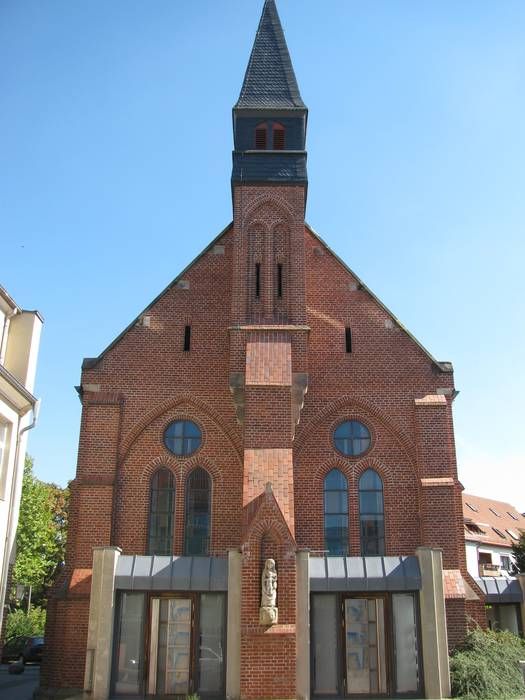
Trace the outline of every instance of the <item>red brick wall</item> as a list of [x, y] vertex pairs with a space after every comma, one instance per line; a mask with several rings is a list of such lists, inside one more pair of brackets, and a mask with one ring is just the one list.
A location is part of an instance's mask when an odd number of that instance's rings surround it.
[[[243, 448], [294, 448], [293, 491], [296, 545], [324, 550], [322, 484], [326, 472], [336, 466], [346, 474], [349, 484], [350, 554], [360, 554], [357, 486], [360, 473], [372, 466], [383, 478], [387, 554], [413, 554], [418, 544], [443, 547], [445, 567], [465, 569], [459, 487], [456, 472], [450, 398], [445, 405], [418, 409], [415, 400], [453, 386], [452, 374], [440, 372], [428, 356], [303, 225], [304, 195], [302, 187], [237, 187], [234, 196], [236, 222], [220, 239], [224, 255], [211, 248], [184, 274], [189, 290], [173, 284], [149, 309], [150, 327], [132, 326], [93, 368], [83, 370], [82, 384], [100, 385], [100, 391], [84, 393], [77, 477], [73, 484], [68, 569], [91, 567], [92, 546], [115, 543], [127, 553], [145, 553], [150, 476], [159, 465], [172, 469], [176, 484], [173, 553], [183, 553], [185, 482], [193, 466], [203, 466], [213, 479], [211, 552], [221, 555], [242, 543]], [[279, 542], [279, 627], [267, 634], [257, 623], [261, 557], [256, 544], [243, 565], [242, 697], [292, 697], [295, 691], [295, 564]], [[239, 425], [229, 387], [230, 372], [245, 372], [245, 341], [258, 331], [231, 327], [248, 321], [304, 323], [311, 329], [288, 329], [292, 350], [292, 372], [308, 372], [308, 391], [293, 442], [289, 387], [250, 387], [245, 394], [245, 424]], [[82, 683], [88, 603], [67, 592], [65, 599], [51, 603], [49, 633], [59, 649], [50, 653], [42, 684], [73, 685]], [[263, 298], [259, 317], [250, 298], [252, 280], [246, 231], [257, 223], [276, 233], [273, 262], [285, 259], [288, 245], [293, 252], [285, 262], [284, 298]], [[198, 452], [185, 460], [168, 453], [161, 439], [167, 423], [184, 416], [200, 424], [204, 442]], [[343, 458], [333, 447], [332, 432], [339, 422], [352, 417], [363, 421], [373, 436], [369, 452], [357, 458]], [[465, 630], [465, 604], [448, 601], [449, 639], [459, 641]], [[421, 489], [420, 478], [450, 478], [452, 486]], [[183, 352], [184, 325], [192, 324], [191, 352]], [[352, 328], [353, 351], [346, 354], [344, 328]], [[269, 692], [267, 679], [269, 668], [273, 678]]]

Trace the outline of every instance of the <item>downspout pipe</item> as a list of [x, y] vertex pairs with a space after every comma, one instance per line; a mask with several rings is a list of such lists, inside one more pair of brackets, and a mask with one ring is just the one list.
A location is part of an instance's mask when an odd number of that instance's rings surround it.
[[37, 399], [31, 407], [32, 413], [32, 422], [28, 425], [18, 431], [15, 451], [14, 466], [10, 492], [8, 516], [5, 541], [4, 546], [4, 553], [2, 565], [2, 580], [0, 583], [0, 601], [1, 605], [0, 610], [0, 631], [3, 623], [3, 615], [5, 604], [5, 597], [7, 593], [7, 581], [9, 565], [9, 558], [10, 554], [9, 547], [9, 542], [13, 518], [16, 493], [17, 479], [17, 468], [20, 456], [21, 439], [23, 434], [36, 426], [37, 421], [40, 408], [40, 399]]

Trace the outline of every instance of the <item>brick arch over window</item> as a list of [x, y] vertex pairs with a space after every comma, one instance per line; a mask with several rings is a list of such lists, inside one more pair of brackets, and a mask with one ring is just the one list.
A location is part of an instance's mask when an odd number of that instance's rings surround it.
[[366, 422], [367, 419], [381, 423], [392, 435], [405, 453], [411, 467], [415, 470], [415, 447], [413, 441], [400, 429], [378, 408], [371, 402], [363, 400], [358, 400], [351, 396], [346, 395], [329, 404], [322, 409], [309, 421], [304, 424], [299, 430], [295, 440], [295, 446], [297, 453], [301, 452], [309, 436], [313, 434], [317, 426], [323, 423], [331, 416], [341, 412], [345, 409], [348, 419], [356, 419]]
[[171, 456], [163, 457], [165, 456], [159, 456], [149, 462], [145, 463], [142, 473], [140, 475], [140, 482], [143, 488], [146, 488], [155, 472], [162, 468], [169, 469], [172, 473], [178, 488], [179, 476], [178, 476], [180, 468], [178, 462]]
[[242, 447], [240, 434], [231, 427], [225, 424], [220, 415], [203, 400], [188, 393], [182, 393], [175, 399], [171, 399], [162, 403], [147, 413], [135, 423], [121, 442], [121, 448], [119, 452], [119, 460], [123, 462], [134, 443], [152, 422], [164, 414], [177, 409], [183, 410], [187, 407], [204, 416], [211, 420], [228, 439], [237, 455], [240, 461], [242, 461]]

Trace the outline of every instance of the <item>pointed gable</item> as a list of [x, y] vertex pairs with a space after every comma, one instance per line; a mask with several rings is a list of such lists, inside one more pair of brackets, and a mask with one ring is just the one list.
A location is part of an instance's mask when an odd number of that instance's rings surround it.
[[234, 109], [306, 109], [301, 97], [282, 28], [274, 0], [266, 0], [264, 6], [240, 95]]

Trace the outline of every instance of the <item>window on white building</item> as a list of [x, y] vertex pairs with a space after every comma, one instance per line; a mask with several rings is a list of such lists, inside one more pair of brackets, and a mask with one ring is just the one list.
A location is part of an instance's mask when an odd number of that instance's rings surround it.
[[0, 419], [0, 499], [5, 499], [5, 493], [7, 477], [8, 449], [9, 443], [9, 425]]

